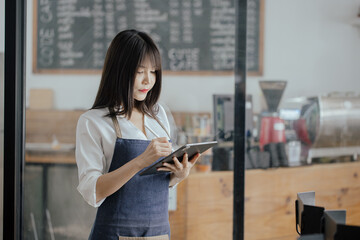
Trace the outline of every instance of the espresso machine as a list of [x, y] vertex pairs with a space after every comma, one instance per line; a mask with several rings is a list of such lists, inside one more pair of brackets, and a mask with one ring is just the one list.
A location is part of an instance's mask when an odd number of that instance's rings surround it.
[[264, 96], [265, 101], [267, 105], [267, 109], [263, 111], [260, 115], [259, 147], [261, 151], [265, 151], [269, 152], [270, 156], [270, 162], [269, 167], [287, 166], [287, 159], [285, 147], [286, 142], [285, 131], [285, 124], [284, 120], [279, 117], [278, 108], [280, 102], [287, 83], [286, 81], [260, 81], [259, 84]]

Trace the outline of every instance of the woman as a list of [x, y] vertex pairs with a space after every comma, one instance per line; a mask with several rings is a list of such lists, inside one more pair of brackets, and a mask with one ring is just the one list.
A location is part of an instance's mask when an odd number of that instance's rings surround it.
[[159, 174], [139, 176], [141, 171], [162, 157], [166, 156], [172, 152], [169, 133], [170, 129], [164, 108], [157, 103], [161, 89], [161, 65], [160, 54], [152, 39], [145, 33], [134, 30], [126, 30], [115, 36], [108, 49], [103, 69], [101, 81], [95, 101], [91, 109], [82, 115], [78, 121], [76, 137], [76, 159], [78, 167], [79, 181], [78, 190], [87, 202], [98, 209], [95, 221], [89, 239], [170, 239], [170, 230], [168, 212], [168, 188], [174, 186], [188, 176], [190, 170], [200, 156], [199, 154], [189, 160], [185, 154], [182, 162], [174, 158], [174, 164], [164, 163], [162, 167], [158, 169]]

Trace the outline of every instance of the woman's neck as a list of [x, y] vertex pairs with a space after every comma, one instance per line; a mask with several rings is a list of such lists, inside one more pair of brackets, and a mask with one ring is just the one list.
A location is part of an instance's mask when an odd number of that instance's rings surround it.
[[136, 109], [134, 109], [131, 114], [131, 116], [129, 120], [130, 121], [140, 130], [146, 135], [144, 121], [144, 114], [138, 110]]

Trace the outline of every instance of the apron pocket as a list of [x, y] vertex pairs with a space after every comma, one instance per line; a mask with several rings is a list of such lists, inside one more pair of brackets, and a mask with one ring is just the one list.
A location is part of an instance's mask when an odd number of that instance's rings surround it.
[[169, 240], [169, 236], [166, 234], [164, 235], [157, 236], [145, 237], [127, 237], [119, 236], [119, 240]]

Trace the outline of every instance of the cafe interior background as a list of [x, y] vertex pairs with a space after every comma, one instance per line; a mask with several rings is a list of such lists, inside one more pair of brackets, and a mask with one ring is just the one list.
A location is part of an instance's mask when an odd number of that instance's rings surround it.
[[[316, 191], [316, 204], [329, 209], [345, 209], [347, 213], [347, 224], [360, 225], [360, 174], [359, 170], [360, 130], [360, 0], [339, 1], [335, 0], [270, 0], [262, 1], [263, 7], [261, 54], [262, 67], [259, 72], [246, 76], [246, 109], [245, 204], [245, 239], [296, 239], [295, 220], [295, 201], [299, 192]], [[96, 209], [89, 207], [76, 190], [78, 180], [74, 157], [76, 121], [80, 114], [91, 107], [98, 88], [100, 73], [34, 72], [34, 8], [34, 1], [27, 1], [26, 58], [26, 144], [24, 186], [24, 239], [86, 239], [90, 231]], [[233, 126], [235, 78], [233, 72], [194, 72], [178, 73], [164, 71], [161, 102], [168, 109], [170, 121], [173, 125], [173, 136], [177, 144], [218, 139], [219, 145], [211, 151], [206, 152], [194, 168], [190, 177], [171, 192], [169, 205], [172, 239], [231, 239], [233, 210]], [[4, 20], [4, 0], [0, 0], [0, 54], [1, 58], [0, 107], [1, 146], [3, 146], [3, 92]], [[3, 148], [1, 148], [1, 174], [3, 171]]]

